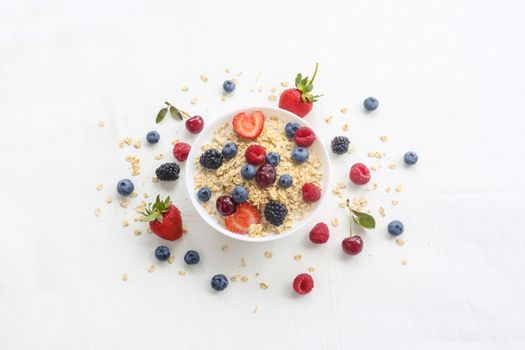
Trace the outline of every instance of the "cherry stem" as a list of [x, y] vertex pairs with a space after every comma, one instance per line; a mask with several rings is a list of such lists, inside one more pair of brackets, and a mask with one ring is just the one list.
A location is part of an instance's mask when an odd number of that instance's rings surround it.
[[313, 82], [316, 76], [318, 69], [318, 65], [319, 65], [317, 61], [316, 64], [313, 76], [309, 83], [311, 85]]
[[346, 201], [346, 205], [348, 208], [350, 212], [350, 237], [354, 236], [353, 235], [352, 228], [352, 223], [353, 219], [352, 214], [352, 210], [350, 206], [350, 199], [347, 199]]
[[191, 118], [191, 115], [190, 115], [186, 112], [180, 109], [179, 109], [171, 104], [169, 102], [165, 101], [165, 104], [170, 107], [172, 107], [179, 111], [179, 112], [183, 114], [189, 118]]

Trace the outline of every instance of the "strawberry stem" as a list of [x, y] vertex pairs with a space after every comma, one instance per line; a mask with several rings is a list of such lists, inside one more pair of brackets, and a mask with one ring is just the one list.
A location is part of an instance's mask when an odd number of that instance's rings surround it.
[[313, 82], [316, 76], [318, 69], [319, 64], [317, 61], [316, 64], [315, 68], [314, 73], [309, 83], [311, 85]]

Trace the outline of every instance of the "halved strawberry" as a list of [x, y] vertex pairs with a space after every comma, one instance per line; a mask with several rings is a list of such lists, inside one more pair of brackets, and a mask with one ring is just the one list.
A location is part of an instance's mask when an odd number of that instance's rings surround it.
[[260, 216], [256, 208], [247, 202], [245, 202], [239, 205], [238, 205], [235, 213], [225, 218], [225, 226], [232, 232], [240, 234], [247, 234], [250, 224], [260, 224]]
[[250, 114], [243, 112], [240, 113], [235, 116], [232, 123], [233, 127], [238, 134], [242, 137], [251, 140], [255, 140], [261, 133], [263, 129], [265, 121], [265, 117], [263, 113], [259, 111], [255, 111]]

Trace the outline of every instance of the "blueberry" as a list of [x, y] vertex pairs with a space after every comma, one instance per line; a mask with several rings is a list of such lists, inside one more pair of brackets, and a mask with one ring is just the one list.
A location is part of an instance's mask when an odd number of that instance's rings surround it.
[[303, 147], [296, 147], [292, 152], [291, 156], [293, 160], [297, 163], [302, 163], [306, 161], [309, 157], [309, 150]]
[[406, 164], [411, 166], [412, 165], [416, 164], [418, 160], [418, 156], [415, 152], [409, 151], [404, 154], [404, 161]]
[[278, 165], [280, 162], [280, 155], [276, 152], [270, 152], [266, 157], [266, 163], [273, 165], [274, 167]]
[[293, 177], [287, 174], [284, 174], [280, 176], [278, 182], [280, 186], [284, 188], [288, 188], [292, 186], [293, 184]]
[[295, 133], [300, 127], [299, 123], [291, 122], [289, 123], [287, 123], [285, 127], [285, 132], [288, 137], [290, 139], [294, 137]]
[[119, 181], [117, 185], [117, 192], [121, 195], [125, 196], [129, 196], [134, 190], [134, 185], [132, 181], [128, 179], [123, 179]]
[[168, 247], [164, 246], [158, 246], [155, 250], [155, 256], [157, 259], [158, 260], [162, 262], [168, 260], [170, 256], [170, 250]]
[[234, 91], [235, 89], [235, 83], [231, 80], [225, 80], [223, 84], [223, 88], [225, 92], [230, 93]]
[[203, 202], [207, 202], [211, 197], [211, 193], [212, 194], [210, 189], [206, 187], [202, 187], [204, 188], [200, 188], [197, 193], [198, 199]]
[[184, 256], [184, 259], [185, 263], [189, 265], [193, 265], [199, 263], [200, 259], [199, 253], [198, 252], [193, 250], [188, 250]]
[[241, 175], [244, 179], [249, 180], [255, 177], [256, 173], [256, 167], [251, 164], [245, 164], [241, 169], [240, 171]]
[[223, 146], [222, 153], [222, 154], [226, 159], [230, 159], [235, 157], [236, 156], [238, 151], [237, 146], [234, 142], [229, 142]]
[[388, 224], [388, 233], [393, 236], [398, 236], [402, 234], [404, 230], [404, 226], [400, 221], [396, 220], [392, 221]]
[[158, 142], [160, 138], [160, 136], [158, 132], [156, 131], [151, 131], [147, 133], [146, 137], [147, 141], [151, 144], [154, 144]]
[[246, 188], [242, 186], [235, 186], [232, 192], [232, 197], [234, 202], [237, 203], [241, 203], [246, 201], [248, 197], [248, 192]]
[[373, 97], [369, 97], [365, 99], [363, 103], [364, 107], [367, 111], [372, 111], [377, 109], [379, 104], [379, 103], [377, 99]]
[[225, 289], [228, 285], [228, 280], [225, 275], [221, 274], [216, 274], [218, 275], [213, 276], [211, 280], [211, 284], [212, 288], [218, 291], [221, 291]]

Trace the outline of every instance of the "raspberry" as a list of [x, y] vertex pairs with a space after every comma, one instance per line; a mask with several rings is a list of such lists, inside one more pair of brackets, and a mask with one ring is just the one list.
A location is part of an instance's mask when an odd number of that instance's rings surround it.
[[349, 147], [350, 142], [348, 138], [344, 136], [336, 136], [331, 142], [331, 148], [333, 153], [336, 154], [343, 154], [347, 152]]
[[206, 151], [200, 156], [200, 157], [199, 161], [201, 165], [202, 166], [207, 169], [211, 170], [215, 170], [219, 168], [222, 164], [224, 158], [221, 152], [220, 152], [216, 149], [210, 149]]
[[327, 242], [329, 238], [329, 230], [328, 226], [324, 223], [323, 222], [319, 222], [312, 228], [309, 234], [309, 239], [314, 243], [318, 244], [322, 244]]
[[362, 163], [357, 163], [353, 165], [352, 164], [349, 175], [350, 180], [355, 184], [359, 185], [363, 185], [369, 182], [371, 177], [369, 169]]
[[302, 187], [302, 193], [304, 201], [309, 202], [315, 202], [319, 200], [321, 196], [321, 191], [319, 187], [312, 183], [305, 183]]
[[186, 143], [182, 142], [179, 142], [175, 144], [173, 149], [173, 153], [176, 159], [181, 162], [185, 161], [187, 158], [191, 148], [191, 146]]
[[295, 277], [294, 281], [293, 282], [293, 288], [298, 294], [303, 295], [307, 294], [308, 293], [312, 290], [314, 286], [314, 282], [312, 277], [309, 274], [303, 273]]
[[256, 144], [252, 144], [246, 149], [245, 153], [245, 157], [247, 162], [254, 165], [258, 165], [264, 163], [264, 162], [266, 158], [266, 152], [264, 148], [260, 145]]
[[180, 168], [178, 164], [174, 163], [165, 163], [163, 164], [157, 168], [155, 172], [157, 177], [160, 181], [174, 181], [178, 179], [180, 171]]
[[294, 138], [294, 142], [300, 147], [308, 147], [312, 145], [316, 138], [315, 134], [313, 130], [307, 127], [300, 127], [295, 133]]

